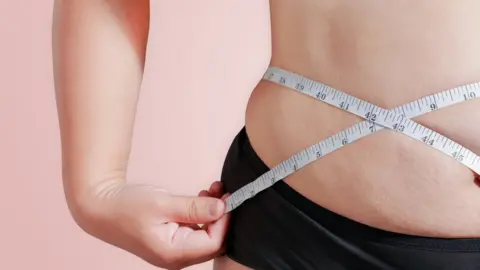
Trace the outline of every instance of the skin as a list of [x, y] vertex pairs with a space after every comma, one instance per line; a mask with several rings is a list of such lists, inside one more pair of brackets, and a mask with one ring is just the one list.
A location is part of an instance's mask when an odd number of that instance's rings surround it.
[[[218, 182], [197, 198], [180, 198], [152, 188], [138, 192], [125, 192], [125, 173], [148, 36], [148, 0], [93, 0], [85, 1], [65, 0], [56, 2], [54, 29], [54, 47], [57, 97], [62, 136], [65, 192], [72, 214], [83, 229], [96, 237], [127, 250], [156, 265], [172, 269], [215, 258], [215, 269], [249, 269], [223, 256], [219, 256], [228, 216], [202, 214], [205, 205], [224, 195]], [[257, 2], [258, 8], [269, 8], [272, 33], [271, 65], [280, 67], [319, 81], [387, 109], [457, 86], [480, 80], [480, 37], [478, 33], [480, 26], [480, 2], [474, 0], [446, 1], [384, 1], [276, 0]], [[447, 156], [405, 136], [388, 130], [382, 130], [325, 157], [290, 176], [284, 181], [313, 202], [356, 221], [375, 227], [400, 233], [437, 237], [480, 237], [480, 188], [475, 184], [473, 172]], [[300, 150], [356, 123], [358, 118], [278, 85], [262, 81], [253, 90], [246, 111], [246, 128], [253, 147], [266, 164], [272, 167]], [[480, 121], [479, 100], [473, 100], [414, 119], [480, 154]], [[176, 242], [189, 249], [183, 253], [169, 245], [142, 241], [139, 233], [146, 231], [156, 236], [181, 234], [195, 236]], [[135, 227], [128, 225], [142, 213], [147, 213], [152, 201], [161, 215]], [[137, 202], [126, 217], [110, 214], [127, 202]], [[184, 225], [195, 223], [199, 218], [212, 226], [210, 230]], [[188, 214], [191, 204], [198, 205], [193, 216]], [[113, 220], [126, 226], [114, 231]], [[211, 248], [201, 255], [199, 246]], [[121, 243], [115, 242], [119, 235], [126, 240]], [[193, 203], [197, 199], [211, 200]], [[140, 197], [152, 198], [145, 202]]]

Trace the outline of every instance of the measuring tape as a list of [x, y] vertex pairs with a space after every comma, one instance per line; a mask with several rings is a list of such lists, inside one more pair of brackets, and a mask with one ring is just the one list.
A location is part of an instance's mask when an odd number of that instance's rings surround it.
[[242, 187], [226, 199], [227, 208], [225, 212], [230, 212], [247, 200], [298, 170], [336, 150], [365, 136], [386, 128], [406, 135], [446, 154], [468, 167], [477, 174], [480, 174], [480, 157], [468, 149], [448, 138], [410, 119], [443, 108], [469, 100], [480, 98], [480, 82], [453, 88], [437, 94], [430, 95], [390, 110], [384, 109], [326, 85], [285, 70], [274, 67], [269, 67], [262, 79], [282, 85], [353, 114], [366, 120], [346, 129], [299, 152], [271, 169], [252, 182]]

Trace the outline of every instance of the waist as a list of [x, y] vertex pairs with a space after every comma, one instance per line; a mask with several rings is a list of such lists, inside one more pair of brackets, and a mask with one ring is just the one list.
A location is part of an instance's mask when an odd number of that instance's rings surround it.
[[[387, 130], [382, 130], [330, 154], [288, 177], [285, 181], [304, 196], [322, 206], [347, 217], [371, 226], [395, 232], [436, 237], [459, 237], [480, 236], [480, 188], [475, 185], [472, 172], [467, 168], [453, 159], [400, 134]], [[271, 168], [303, 149], [351, 126], [359, 121], [357, 117], [276, 84], [262, 81], [253, 92], [247, 109], [246, 120], [246, 128], [253, 147], [265, 163]], [[480, 128], [472, 123], [480, 121], [479, 100], [472, 100], [414, 119], [418, 122], [456, 141], [476, 153], [480, 153]], [[455, 85], [446, 85], [442, 88], [430, 86], [417, 90], [414, 97], [407, 92], [396, 93], [405, 103], [431, 93], [441, 92], [447, 88], [463, 84], [462, 78], [458, 77]], [[372, 90], [363, 92], [350, 88], [350, 94], [374, 103], [368, 96], [375, 96], [380, 100], [388, 91], [382, 93]], [[358, 84], [368, 84], [368, 78], [358, 82]], [[393, 107], [376, 104], [387, 109]], [[382, 74], [378, 74], [378, 78], [382, 79]], [[348, 91], [337, 86], [339, 90]]]

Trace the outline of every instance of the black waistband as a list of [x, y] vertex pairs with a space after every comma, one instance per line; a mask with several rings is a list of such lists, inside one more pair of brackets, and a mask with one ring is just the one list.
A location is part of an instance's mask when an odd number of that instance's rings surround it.
[[[228, 254], [240, 262], [256, 269], [480, 269], [480, 239], [469, 238], [455, 239], [437, 238], [414, 236], [385, 231], [362, 224], [337, 214], [310, 201], [285, 183], [281, 181], [254, 197], [232, 212], [232, 223], [227, 242]], [[244, 127], [234, 140], [225, 161], [222, 178], [229, 193], [254, 180], [269, 169], [253, 150]], [[404, 268], [408, 263], [407, 258], [417, 260], [418, 267]], [[460, 268], [444, 268], [440, 265], [456, 265], [462, 263]], [[330, 265], [329, 268], [314, 268], [323, 265]], [[294, 264], [299, 268], [288, 268]]]

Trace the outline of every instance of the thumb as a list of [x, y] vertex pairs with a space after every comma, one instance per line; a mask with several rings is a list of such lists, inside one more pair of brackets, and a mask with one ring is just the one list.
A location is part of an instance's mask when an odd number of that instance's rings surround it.
[[166, 215], [170, 220], [181, 223], [196, 224], [203, 224], [215, 221], [222, 217], [225, 211], [225, 204], [223, 200], [211, 197], [200, 197], [186, 196], [170, 195], [168, 206], [166, 208]]

